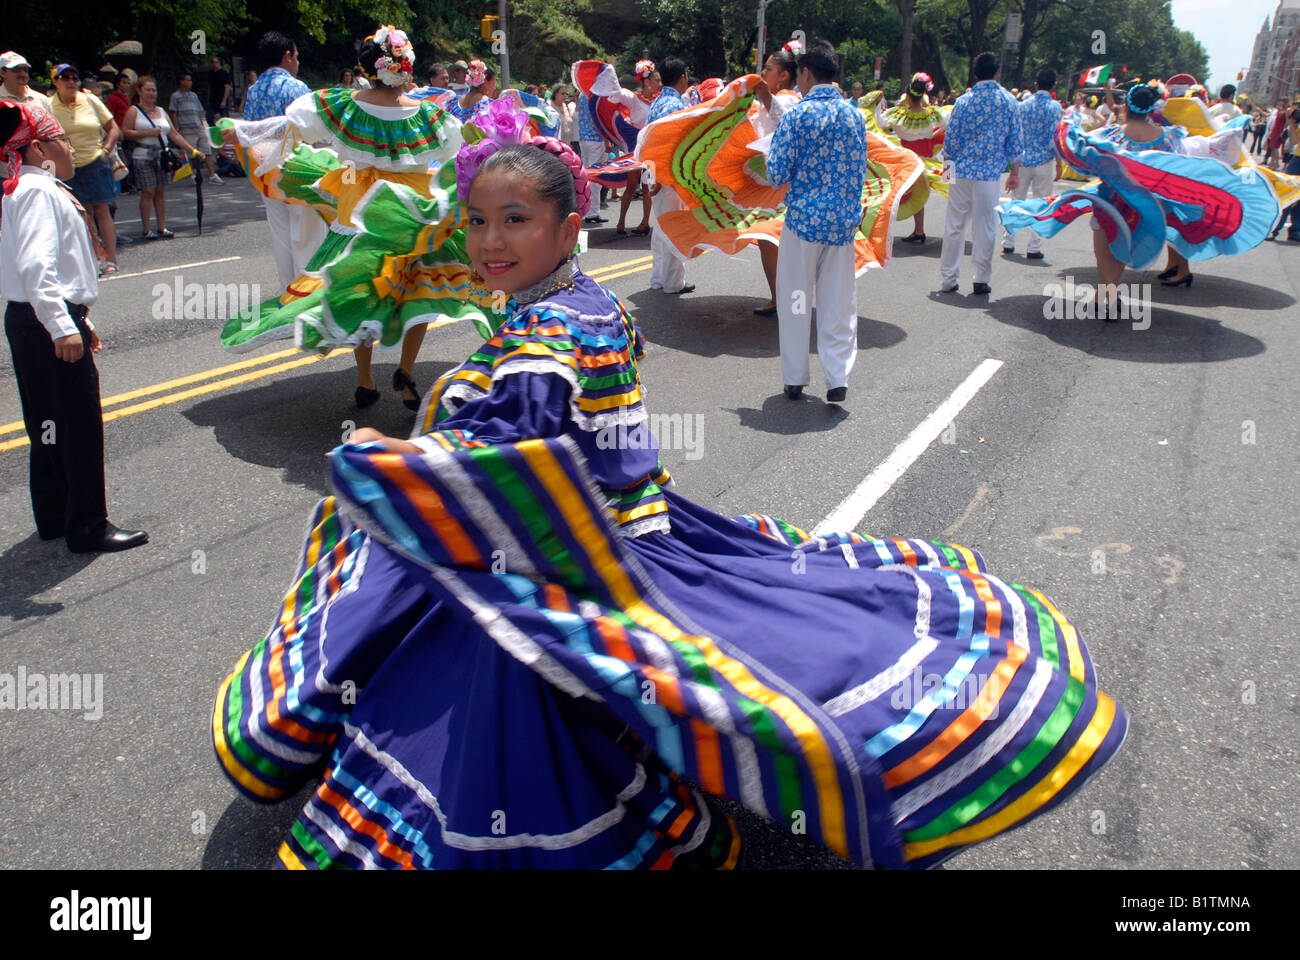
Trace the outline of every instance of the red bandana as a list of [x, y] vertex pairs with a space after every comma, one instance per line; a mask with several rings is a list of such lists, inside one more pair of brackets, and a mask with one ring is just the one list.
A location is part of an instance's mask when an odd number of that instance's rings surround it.
[[9, 164], [10, 176], [3, 184], [3, 194], [10, 195], [17, 185], [21, 163], [21, 150], [30, 143], [61, 138], [67, 136], [60, 124], [47, 109], [35, 104], [0, 102], [0, 130], [7, 130], [15, 125], [14, 113], [18, 114], [16, 127], [3, 144], [3, 159]]

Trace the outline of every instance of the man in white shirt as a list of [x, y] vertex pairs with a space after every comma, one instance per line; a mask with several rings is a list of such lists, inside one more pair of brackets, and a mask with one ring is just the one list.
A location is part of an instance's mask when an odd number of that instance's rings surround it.
[[30, 449], [30, 494], [38, 532], [42, 539], [65, 538], [69, 550], [80, 553], [126, 550], [149, 541], [145, 531], [121, 530], [107, 520], [103, 457], [103, 433], [98, 374], [92, 355], [103, 347], [86, 314], [98, 295], [97, 269], [86, 215], [57, 178], [70, 179], [74, 171], [72, 148], [67, 136], [52, 115], [41, 106], [0, 101], [0, 144], [13, 173], [4, 183], [0, 231], [0, 295], [6, 299], [5, 330], [10, 347]]
[[1237, 90], [1234, 85], [1228, 84], [1221, 87], [1219, 94], [1219, 100], [1207, 110], [1211, 116], [1220, 122], [1220, 126], [1236, 117], [1240, 116], [1242, 112], [1233, 101]]

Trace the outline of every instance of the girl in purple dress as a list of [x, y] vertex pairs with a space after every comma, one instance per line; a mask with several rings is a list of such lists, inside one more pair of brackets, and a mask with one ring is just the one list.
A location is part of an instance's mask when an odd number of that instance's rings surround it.
[[332, 495], [315, 508], [298, 573], [269, 634], [238, 663], [217, 696], [212, 739], [223, 770], [246, 796], [266, 802], [285, 798], [310, 778], [320, 783], [278, 852], [283, 867], [482, 868], [729, 868], [744, 864], [743, 839], [714, 797], [726, 797], [862, 866], [927, 867], [1059, 804], [1115, 754], [1127, 728], [1126, 716], [1098, 689], [1092, 663], [1075, 627], [1039, 592], [989, 574], [972, 550], [935, 541], [810, 534], [769, 516], [721, 517], [677, 494], [659, 460], [643, 402], [640, 332], [617, 298], [583, 273], [572, 253], [591, 195], [580, 162], [568, 146], [534, 137], [529, 145], [473, 144], [456, 160], [468, 217], [466, 249], [483, 285], [510, 297], [508, 317], [481, 349], [435, 384], [408, 440], [362, 430], [331, 454]]

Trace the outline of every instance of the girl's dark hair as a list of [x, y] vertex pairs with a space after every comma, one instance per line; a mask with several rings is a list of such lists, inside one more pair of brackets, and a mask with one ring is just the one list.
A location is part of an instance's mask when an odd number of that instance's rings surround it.
[[367, 39], [363, 43], [358, 56], [358, 62], [366, 77], [371, 78], [376, 77], [375, 62], [384, 55], [383, 48], [372, 39]]
[[775, 63], [779, 70], [789, 71], [790, 83], [793, 87], [797, 74], [797, 64], [794, 56], [788, 51], [782, 48], [773, 52], [770, 57]]
[[834, 47], [827, 41], [818, 39], [811, 42], [806, 52], [802, 53], [797, 60], [798, 68], [808, 68], [818, 83], [830, 83], [834, 81], [839, 71], [839, 63]]
[[579, 210], [573, 175], [568, 166], [558, 156], [531, 145], [513, 145], [505, 147], [488, 157], [479, 167], [475, 177], [491, 170], [500, 169], [528, 183], [544, 200], [555, 207], [558, 221], [562, 221], [571, 213]]
[[1128, 109], [1133, 113], [1145, 115], [1151, 112], [1159, 98], [1158, 92], [1152, 87], [1145, 84], [1139, 84], [1130, 89], [1126, 98]]

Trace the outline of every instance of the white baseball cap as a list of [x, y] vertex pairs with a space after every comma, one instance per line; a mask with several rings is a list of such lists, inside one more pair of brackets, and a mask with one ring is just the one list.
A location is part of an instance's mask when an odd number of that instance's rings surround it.
[[8, 51], [0, 55], [0, 69], [15, 69], [21, 66], [30, 69], [31, 65], [25, 57], [13, 51]]

